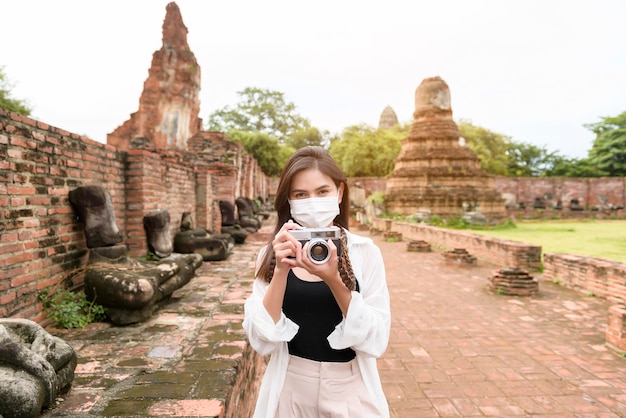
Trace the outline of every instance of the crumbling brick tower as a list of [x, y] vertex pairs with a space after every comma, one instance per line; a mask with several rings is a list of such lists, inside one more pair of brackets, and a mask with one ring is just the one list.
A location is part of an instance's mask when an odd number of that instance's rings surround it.
[[155, 151], [174, 150], [183, 151], [187, 150], [187, 140], [202, 129], [202, 121], [199, 117], [200, 104], [199, 95], [201, 84], [201, 72], [195, 57], [187, 42], [188, 28], [184, 25], [180, 11], [176, 3], [172, 2], [167, 5], [163, 27], [162, 48], [154, 53], [148, 77], [144, 83], [144, 87], [139, 104], [139, 110], [132, 114], [130, 118], [107, 136], [107, 143], [120, 149], [141, 148]]
[[408, 215], [421, 211], [429, 211], [444, 218], [461, 217], [465, 212], [479, 211], [489, 220], [497, 220], [505, 217], [505, 208], [503, 200], [494, 187], [494, 178], [482, 170], [477, 156], [468, 148], [459, 142], [460, 135], [452, 116], [450, 93], [448, 86], [440, 77], [425, 78], [415, 91], [415, 110], [409, 135], [403, 140], [401, 151], [394, 164], [394, 171], [386, 181], [385, 204], [387, 212]]

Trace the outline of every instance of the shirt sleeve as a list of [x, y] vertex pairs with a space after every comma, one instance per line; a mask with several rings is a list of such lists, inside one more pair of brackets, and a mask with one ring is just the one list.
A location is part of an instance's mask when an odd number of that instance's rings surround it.
[[[380, 250], [373, 242], [363, 245], [359, 245], [359, 249], [350, 252], [351, 261], [356, 274], [361, 287], [361, 293], [353, 291], [351, 301], [346, 315], [329, 336], [328, 340], [332, 348], [337, 349], [351, 348], [371, 357], [380, 357], [386, 349], [388, 344], [391, 324], [390, 303], [384, 264]], [[362, 266], [357, 274], [357, 263]]]
[[[243, 327], [245, 332], [252, 347], [261, 355], [266, 355], [271, 353], [278, 349], [284, 343], [291, 340], [296, 334], [298, 330], [298, 325], [285, 316], [282, 312], [279, 321], [275, 323], [263, 304], [263, 299], [269, 284], [263, 280], [257, 277], [253, 283], [253, 289], [251, 294], [244, 304], [244, 316]], [[261, 251], [257, 260], [257, 266], [262, 258], [264, 251]]]

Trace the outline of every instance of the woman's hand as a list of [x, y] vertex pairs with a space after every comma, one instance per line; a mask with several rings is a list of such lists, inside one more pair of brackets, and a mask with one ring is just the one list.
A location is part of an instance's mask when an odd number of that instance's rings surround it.
[[295, 266], [294, 261], [297, 253], [301, 251], [302, 247], [301, 243], [292, 236], [288, 231], [292, 229], [301, 229], [302, 227], [291, 220], [283, 225], [277, 234], [276, 234], [272, 243], [273, 250], [276, 258], [276, 268], [285, 269], [289, 269]]
[[337, 248], [332, 240], [330, 239], [326, 241], [330, 250], [330, 257], [325, 263], [319, 264], [312, 262], [307, 255], [310, 242], [307, 242], [300, 250], [296, 252], [295, 259], [289, 260], [295, 262], [294, 266], [303, 268], [311, 274], [319, 277], [327, 283], [334, 281], [341, 280], [338, 271], [338, 263]]

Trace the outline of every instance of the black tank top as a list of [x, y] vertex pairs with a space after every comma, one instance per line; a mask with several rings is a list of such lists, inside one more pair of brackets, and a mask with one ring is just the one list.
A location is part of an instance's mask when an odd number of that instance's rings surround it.
[[349, 348], [340, 350], [331, 349], [327, 337], [333, 332], [335, 328], [343, 319], [341, 311], [332, 293], [324, 281], [312, 282], [301, 280], [290, 270], [288, 277], [282, 308], [285, 315], [299, 325], [299, 330], [295, 337], [288, 343], [289, 354], [316, 361], [331, 362], [347, 362], [355, 358], [355, 351]]

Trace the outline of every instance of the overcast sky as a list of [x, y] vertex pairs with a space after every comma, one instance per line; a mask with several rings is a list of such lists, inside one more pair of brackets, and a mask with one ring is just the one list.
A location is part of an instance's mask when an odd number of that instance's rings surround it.
[[[365, 123], [376, 127], [381, 113], [388, 104], [393, 107], [402, 123], [412, 120], [415, 90], [424, 78], [439, 76], [450, 86], [454, 120], [465, 119], [488, 129], [571, 157], [586, 157], [595, 136], [582, 125], [626, 112], [626, 0], [453, 0], [447, 1], [389, 0], [373, 1], [177, 0], [188, 33], [188, 42], [202, 70], [201, 116], [205, 121], [214, 110], [237, 103], [237, 92], [249, 86], [281, 91], [314, 126], [335, 133], [350, 125]], [[34, 118], [105, 143], [107, 135], [136, 111], [154, 51], [160, 49], [167, 0], [0, 0], [0, 65], [14, 86], [13, 97], [29, 100]]]

